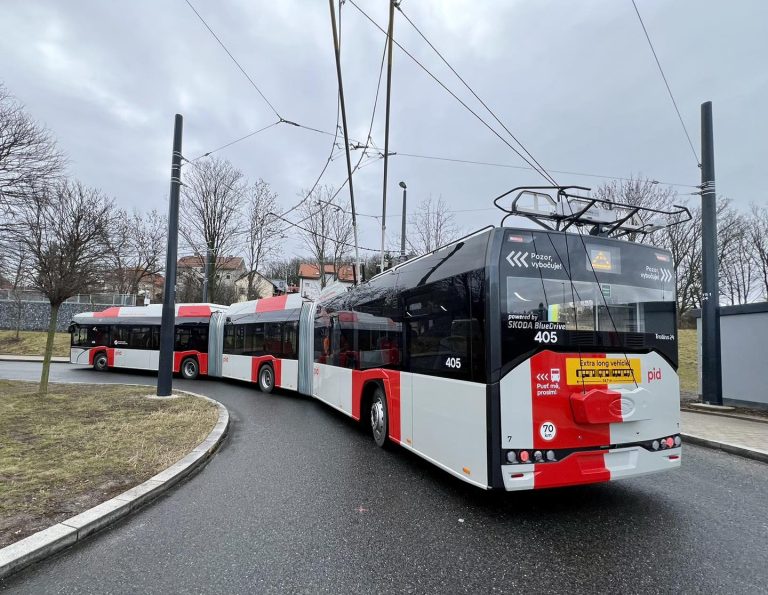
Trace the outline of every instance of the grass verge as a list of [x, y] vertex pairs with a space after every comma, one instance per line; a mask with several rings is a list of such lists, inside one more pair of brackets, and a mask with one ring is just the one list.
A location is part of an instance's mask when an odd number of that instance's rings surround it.
[[698, 374], [697, 337], [695, 329], [678, 329], [679, 361], [679, 367], [678, 372], [680, 380], [680, 389], [687, 392], [697, 394], [698, 390]]
[[[9, 355], [44, 355], [47, 333], [42, 331], [21, 331], [19, 340], [16, 340], [16, 331], [0, 330], [0, 354]], [[70, 337], [69, 333], [56, 333], [54, 339], [53, 356], [59, 356], [68, 357], [70, 350]]]
[[52, 385], [46, 398], [36, 395], [36, 383], [0, 380], [0, 548], [44, 528], [77, 514], [146, 480], [186, 455], [210, 433], [218, 418], [218, 408], [211, 402], [190, 396], [161, 400], [146, 399], [149, 389], [145, 387], [110, 385]]

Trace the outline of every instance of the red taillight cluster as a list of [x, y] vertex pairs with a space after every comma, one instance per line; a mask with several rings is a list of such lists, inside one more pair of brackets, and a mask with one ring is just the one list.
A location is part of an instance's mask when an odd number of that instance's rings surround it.
[[680, 446], [682, 442], [681, 436], [678, 435], [662, 438], [659, 440], [654, 440], [651, 445], [653, 450], [666, 449]]
[[552, 449], [545, 452], [540, 450], [531, 451], [527, 450], [521, 450], [517, 451], [508, 451], [506, 454], [506, 459], [509, 464], [525, 464], [533, 462], [535, 463], [554, 462], [556, 459], [556, 454]]

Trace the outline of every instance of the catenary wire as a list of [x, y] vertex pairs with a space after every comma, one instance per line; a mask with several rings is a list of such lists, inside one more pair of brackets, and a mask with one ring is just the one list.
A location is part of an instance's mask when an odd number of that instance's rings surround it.
[[[452, 91], [396, 40], [392, 37], [392, 42], [396, 45], [427, 74], [477, 119], [534, 170], [550, 183], [557, 184], [544, 169], [538, 167], [527, 158], [494, 128]], [[348, 0], [362, 15], [384, 34], [389, 34], [352, 0]]]
[[485, 103], [465, 80], [446, 59], [439, 50], [435, 47], [418, 27], [413, 22], [404, 11], [401, 4], [394, 4], [406, 20], [442, 61], [480, 103], [486, 110], [517, 144], [534, 163], [539, 167], [541, 171], [547, 171], [541, 164], [525, 147], [522, 143], [498, 117], [490, 107]]
[[279, 119], [282, 120], [282, 117], [276, 109], [244, 69], [215, 32], [211, 28], [205, 20], [196, 9], [189, 0], [185, 0], [186, 3], [192, 10], [210, 33], [224, 50], [240, 71], [254, 88], [265, 102]]
[[654, 47], [640, 13], [635, 0], [631, 0], [634, 8], [652, 53], [675, 110], [697, 164], [699, 166], [701, 165], [696, 151], [673, 94]]
[[281, 123], [283, 121], [279, 120], [255, 131], [238, 138], [223, 145], [200, 155], [188, 161], [189, 162], [193, 162], [205, 157], [207, 157], [214, 153], [229, 147], [240, 142], [250, 138]]

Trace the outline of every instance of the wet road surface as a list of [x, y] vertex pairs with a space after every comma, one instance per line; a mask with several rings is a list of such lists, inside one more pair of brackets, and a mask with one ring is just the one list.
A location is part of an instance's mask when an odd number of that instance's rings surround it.
[[[21, 593], [401, 592], [691, 592], [768, 593], [768, 465], [693, 446], [685, 446], [683, 465], [679, 471], [600, 485], [525, 493], [486, 493], [463, 483], [402, 449], [381, 450], [349, 419], [318, 402], [289, 393], [266, 395], [245, 384], [205, 380], [190, 382], [175, 379], [174, 387], [203, 393], [227, 405], [233, 424], [223, 446], [202, 471], [128, 518], [65, 551], [1, 582], [0, 588]], [[155, 383], [152, 374], [101, 372], [66, 364], [53, 364], [50, 381]], [[0, 362], [0, 378], [37, 379], [40, 364]]]

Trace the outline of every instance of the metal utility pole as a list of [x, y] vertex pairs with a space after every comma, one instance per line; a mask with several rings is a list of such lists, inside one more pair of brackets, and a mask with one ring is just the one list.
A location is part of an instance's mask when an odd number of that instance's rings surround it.
[[388, 38], [387, 78], [386, 99], [385, 122], [384, 160], [383, 173], [383, 196], [382, 219], [381, 248], [381, 272], [384, 272], [385, 241], [386, 227], [386, 210], [387, 188], [389, 142], [390, 103], [391, 91], [392, 56], [394, 15], [395, 1], [390, 0], [389, 13]]
[[406, 258], [405, 256], [406, 228], [406, 199], [407, 187], [405, 182], [401, 181], [399, 185], [403, 190], [402, 206], [401, 249], [400, 258], [401, 262], [404, 262]]
[[208, 278], [209, 256], [210, 252], [206, 247], [206, 250], [203, 262], [203, 270], [202, 293], [202, 302], [207, 304], [208, 300]]
[[358, 243], [358, 232], [357, 227], [352, 175], [352, 170], [349, 146], [349, 140], [344, 96], [343, 91], [342, 75], [340, 57], [340, 47], [336, 23], [336, 18], [334, 4], [334, 0], [329, 0], [335, 56], [337, 74], [340, 106], [345, 144], [346, 161], [348, 173], [348, 183], [352, 215], [352, 221], [354, 237], [355, 259], [355, 284], [360, 284], [360, 263]]
[[210, 247], [206, 247], [204, 259], [203, 273], [202, 300], [203, 303], [209, 303], [209, 298], [210, 286], [209, 281], [211, 274], [213, 253]]
[[714, 158], [712, 111], [712, 102], [706, 102], [701, 105], [701, 135], [702, 161], [701, 165], [702, 211], [702, 280], [703, 284], [702, 311], [702, 397], [704, 402], [714, 405], [722, 405], [722, 383], [719, 305], [719, 281], [718, 276], [719, 266], [717, 248], [717, 217]]
[[177, 264], [179, 199], [181, 179], [182, 140], [183, 118], [179, 113], [175, 117], [170, 190], [168, 224], [168, 232], [165, 273], [166, 272], [160, 334], [160, 347], [157, 389], [157, 396], [170, 396], [172, 390], [173, 356], [175, 325], [175, 289]]

